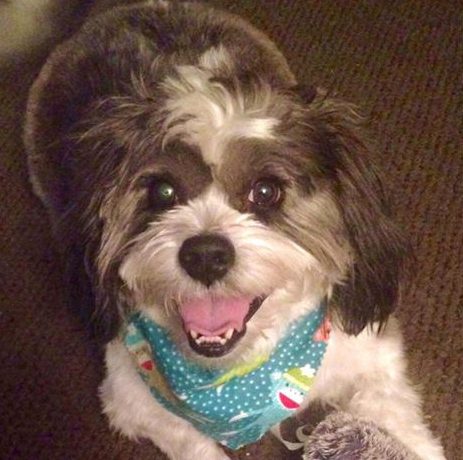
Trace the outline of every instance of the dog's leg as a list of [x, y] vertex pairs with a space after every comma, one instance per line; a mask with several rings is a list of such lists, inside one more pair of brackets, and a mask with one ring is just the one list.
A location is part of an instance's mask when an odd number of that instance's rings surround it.
[[364, 417], [374, 422], [404, 444], [412, 452], [425, 460], [441, 460], [445, 458], [441, 445], [434, 437], [424, 422], [419, 396], [406, 377], [406, 363], [400, 333], [393, 321], [381, 335], [365, 331], [356, 337], [346, 335], [338, 331], [333, 331], [323, 364], [318, 374], [310, 399], [321, 399], [358, 417]]
[[135, 369], [131, 358], [123, 345], [117, 341], [107, 345], [106, 356], [107, 375], [101, 386], [100, 391], [104, 411], [107, 415], [112, 426], [130, 438], [148, 438], [173, 460], [189, 460], [193, 459], [224, 460], [228, 459], [223, 450], [211, 439], [198, 432], [191, 424], [177, 417], [166, 410], [154, 400], [145, 384], [138, 375]]

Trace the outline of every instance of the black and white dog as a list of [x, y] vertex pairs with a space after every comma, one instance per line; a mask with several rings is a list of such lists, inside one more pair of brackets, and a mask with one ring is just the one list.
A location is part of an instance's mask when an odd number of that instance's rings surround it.
[[[52, 53], [32, 89], [28, 106], [25, 136], [33, 187], [46, 206], [68, 265], [74, 295], [83, 304], [94, 304], [91, 317], [96, 332], [106, 344], [107, 375], [101, 387], [102, 404], [112, 426], [128, 436], [149, 438], [172, 459], [226, 459], [226, 455], [214, 440], [156, 396], [128, 346], [127, 329], [136, 313], [166, 333], [183, 361], [213, 373], [235, 372], [236, 377], [258, 371], [286, 338], [292, 326], [325, 303], [332, 327], [324, 358], [298, 410], [316, 400], [373, 421], [423, 459], [444, 459], [443, 451], [423, 421], [419, 398], [407, 379], [404, 352], [398, 327], [390, 316], [396, 305], [405, 249], [401, 235], [391, 221], [379, 179], [371, 163], [372, 150], [363, 133], [360, 118], [352, 105], [330, 98], [320, 90], [301, 89], [279, 50], [266, 36], [241, 19], [196, 3], [169, 2], [160, 0], [115, 7], [91, 17], [75, 35]], [[170, 397], [182, 399], [164, 372], [164, 363], [153, 357], [159, 380], [168, 387]]]

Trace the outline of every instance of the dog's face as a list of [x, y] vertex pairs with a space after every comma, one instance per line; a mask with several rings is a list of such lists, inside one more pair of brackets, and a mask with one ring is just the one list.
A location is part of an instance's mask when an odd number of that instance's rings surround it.
[[[235, 359], [246, 355], [246, 351], [273, 345], [289, 322], [315, 307], [332, 286], [343, 279], [350, 261], [350, 249], [331, 185], [313, 149], [321, 149], [312, 138], [307, 144], [306, 108], [294, 93], [275, 90], [257, 77], [245, 83], [236, 79], [218, 80], [211, 71], [192, 66], [179, 68], [160, 85], [164, 102], [154, 117], [160, 127], [156, 136], [150, 140], [143, 136], [134, 148], [144, 149], [142, 142], [149, 144], [148, 151], [126, 158], [127, 163], [121, 170], [123, 176], [99, 205], [98, 211], [104, 220], [103, 241], [97, 259], [98, 272], [104, 276], [121, 254], [125, 254], [116, 265], [126, 301], [133, 309], [143, 309], [159, 323], [167, 327], [186, 353], [213, 358]], [[120, 127], [117, 134], [120, 139], [133, 137], [133, 129]], [[113, 122], [107, 119], [100, 122], [98, 138], [102, 142], [101, 127]], [[135, 221], [138, 227], [130, 232]]]
[[[331, 298], [333, 314], [347, 332], [356, 333], [373, 321], [384, 321], [395, 303], [402, 249], [400, 239], [386, 213], [381, 187], [369, 161], [370, 151], [358, 127], [358, 117], [349, 105], [336, 102], [314, 91], [307, 98], [297, 87], [256, 71], [238, 72], [230, 52], [221, 46], [201, 52], [194, 63], [167, 66], [158, 59], [157, 64], [124, 73], [108, 59], [96, 67], [88, 55], [62, 69], [64, 53], [58, 54], [38, 85], [31, 106], [29, 144], [47, 146], [50, 159], [64, 154], [59, 178], [52, 176], [59, 191], [48, 197], [64, 225], [62, 232], [72, 234], [67, 245], [69, 252], [78, 249], [77, 266], [89, 276], [97, 305], [95, 316], [114, 336], [121, 313], [141, 309], [169, 330], [187, 355], [210, 362], [224, 363], [271, 349], [290, 322], [314, 308], [326, 295]], [[108, 73], [115, 79], [113, 93], [103, 95], [96, 88], [107, 88]], [[82, 92], [88, 84], [93, 91]]]

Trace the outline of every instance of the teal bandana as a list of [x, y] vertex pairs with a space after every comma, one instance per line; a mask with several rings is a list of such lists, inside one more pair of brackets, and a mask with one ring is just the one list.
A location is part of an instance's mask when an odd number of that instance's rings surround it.
[[149, 387], [152, 394], [165, 408], [190, 422], [200, 431], [228, 447], [236, 449], [259, 440], [270, 428], [294, 414], [309, 391], [326, 349], [326, 343], [317, 339], [324, 324], [325, 308], [321, 306], [290, 326], [288, 332], [269, 356], [259, 358], [255, 362], [240, 365], [228, 371], [204, 368], [185, 359], [164, 329], [142, 314], [136, 314], [130, 319], [124, 339], [127, 348], [135, 360], [139, 374]]

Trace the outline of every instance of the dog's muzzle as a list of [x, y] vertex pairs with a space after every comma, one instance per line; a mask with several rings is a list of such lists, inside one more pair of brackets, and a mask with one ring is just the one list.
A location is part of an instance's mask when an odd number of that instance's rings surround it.
[[[186, 299], [178, 306], [184, 329], [192, 349], [199, 354], [210, 357], [217, 357], [228, 353], [245, 333], [247, 322], [262, 304], [264, 296], [237, 295], [233, 297], [222, 297], [207, 293], [203, 296]], [[219, 234], [205, 233], [188, 238], [183, 242], [178, 255], [180, 265], [190, 277], [199, 282], [208, 288], [216, 282], [224, 278], [235, 263], [235, 248], [229, 239]]]

